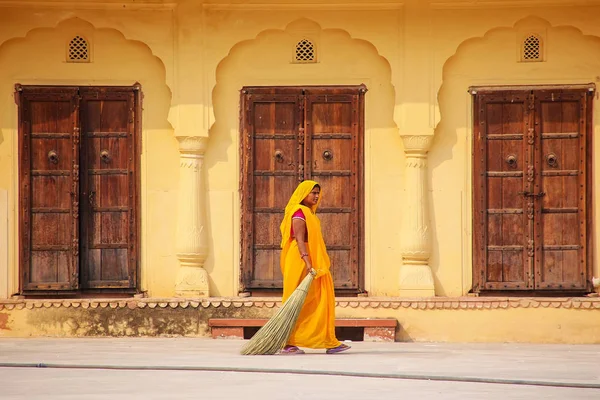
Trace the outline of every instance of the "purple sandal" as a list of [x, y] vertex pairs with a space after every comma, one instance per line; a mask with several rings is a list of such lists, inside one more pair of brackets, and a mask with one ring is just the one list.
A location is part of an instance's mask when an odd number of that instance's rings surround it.
[[326, 350], [326, 354], [333, 354], [345, 351], [350, 349], [351, 347], [343, 343], [338, 346], [334, 348], [331, 348]]
[[298, 346], [287, 346], [279, 352], [281, 353], [279, 354], [293, 354], [291, 355], [298, 354], [305, 354], [305, 352], [297, 347]]

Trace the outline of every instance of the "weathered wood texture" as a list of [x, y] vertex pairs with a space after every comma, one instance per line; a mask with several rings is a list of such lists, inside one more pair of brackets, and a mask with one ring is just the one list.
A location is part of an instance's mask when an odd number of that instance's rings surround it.
[[474, 225], [473, 234], [473, 278], [475, 291], [495, 290], [576, 291], [591, 290], [591, 253], [589, 248], [591, 160], [590, 155], [592, 93], [586, 89], [564, 89], [509, 91], [481, 91], [475, 97], [474, 117], [473, 182]]
[[93, 288], [133, 289], [137, 286], [139, 177], [139, 87], [38, 87], [17, 85], [17, 97], [19, 108], [20, 255], [21, 290], [25, 292], [73, 290]]
[[322, 224], [324, 236], [332, 262], [332, 272], [336, 289], [356, 293], [362, 291], [363, 226], [363, 140], [364, 86], [350, 87], [303, 87], [243, 88], [241, 99], [241, 150], [242, 239], [241, 282], [243, 290], [282, 289], [282, 279], [279, 262], [281, 237], [279, 229], [285, 206], [297, 184], [306, 179], [314, 179], [322, 185], [323, 200], [318, 211]]

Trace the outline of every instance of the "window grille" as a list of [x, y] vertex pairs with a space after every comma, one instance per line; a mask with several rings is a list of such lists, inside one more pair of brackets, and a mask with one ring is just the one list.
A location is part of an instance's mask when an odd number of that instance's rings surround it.
[[303, 39], [296, 44], [295, 55], [295, 62], [300, 63], [312, 63], [316, 62], [315, 46], [311, 41], [307, 39]]
[[530, 35], [524, 39], [522, 43], [522, 51], [521, 60], [524, 61], [534, 62], [537, 61], [542, 61], [542, 45], [541, 40], [538, 36], [534, 35]]
[[88, 43], [86, 39], [80, 36], [76, 36], [68, 43], [68, 62], [89, 62], [89, 58], [90, 52]]

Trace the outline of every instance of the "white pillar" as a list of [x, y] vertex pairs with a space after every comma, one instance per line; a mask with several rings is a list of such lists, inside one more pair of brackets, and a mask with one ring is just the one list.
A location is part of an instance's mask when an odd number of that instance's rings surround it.
[[412, 135], [402, 136], [406, 157], [406, 165], [404, 203], [401, 233], [401, 244], [403, 264], [400, 270], [399, 295], [405, 297], [426, 297], [435, 296], [434, 282], [429, 262], [431, 243], [428, 225], [429, 221], [427, 179], [427, 153], [430, 147], [433, 137], [432, 135]]
[[207, 271], [203, 268], [208, 252], [207, 234], [205, 226], [205, 196], [202, 170], [203, 160], [208, 138], [196, 136], [177, 137], [179, 142], [180, 160], [180, 178], [179, 189], [177, 237], [177, 254], [180, 264], [175, 287], [175, 296], [180, 297], [209, 297], [209, 284]]

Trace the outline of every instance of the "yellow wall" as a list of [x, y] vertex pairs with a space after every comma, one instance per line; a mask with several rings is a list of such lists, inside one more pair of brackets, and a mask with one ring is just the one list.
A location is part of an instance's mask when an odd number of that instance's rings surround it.
[[[472, 99], [466, 88], [479, 85], [503, 85], [582, 84], [600, 82], [598, 74], [600, 63], [600, 37], [582, 35], [581, 31], [571, 26], [552, 27], [545, 19], [528, 17], [518, 21], [514, 26], [490, 29], [484, 36], [463, 41], [453, 56], [443, 64], [442, 84], [438, 96], [441, 118], [435, 132], [435, 141], [429, 157], [432, 189], [432, 221], [435, 226], [437, 243], [432, 256], [437, 294], [453, 296], [467, 291], [471, 286], [471, 233], [472, 208], [471, 197]], [[531, 32], [543, 37], [545, 62], [519, 62], [519, 43]], [[599, 114], [600, 108], [596, 100], [594, 107], [594, 135], [600, 132]], [[594, 162], [594, 187], [598, 189], [598, 165]], [[593, 224], [598, 227], [597, 205], [592, 207], [595, 218]], [[599, 276], [598, 261], [593, 261], [594, 276]], [[598, 142], [593, 140], [594, 154], [598, 154]], [[598, 244], [598, 235], [595, 235], [594, 260]], [[448, 214], [448, 208], [457, 211]]]
[[[173, 271], [177, 265], [172, 237], [176, 228], [173, 219], [165, 217], [165, 210], [175, 209], [178, 184], [178, 154], [176, 142], [167, 119], [171, 94], [165, 82], [165, 69], [162, 63], [144, 43], [125, 39], [119, 31], [112, 29], [96, 29], [90, 24], [79, 19], [67, 19], [55, 28], [40, 28], [31, 30], [25, 37], [6, 41], [0, 47], [0, 130], [0, 187], [9, 191], [9, 281], [10, 295], [18, 289], [17, 262], [17, 183], [17, 158], [18, 150], [17, 129], [17, 109], [13, 96], [15, 83], [38, 85], [131, 85], [137, 81], [141, 84], [144, 93], [142, 123], [142, 246], [142, 285], [164, 295], [172, 292], [174, 285]], [[75, 35], [83, 35], [92, 45], [92, 63], [65, 63], [66, 45]]]
[[[395, 273], [398, 263], [393, 250], [398, 245], [394, 237], [376, 237], [374, 242], [370, 233], [385, 230], [386, 223], [400, 224], [399, 211], [395, 205], [400, 195], [400, 186], [403, 161], [401, 144], [393, 118], [394, 89], [391, 84], [390, 65], [369, 42], [354, 39], [344, 30], [321, 29], [319, 25], [308, 20], [298, 20], [283, 30], [271, 30], [263, 32], [255, 39], [237, 44], [218, 65], [216, 72], [217, 82], [212, 98], [215, 112], [215, 123], [210, 132], [210, 142], [206, 158], [211, 204], [227, 205], [235, 217], [233, 225], [211, 224], [215, 254], [207, 262], [208, 272], [222, 270], [221, 274], [211, 274], [217, 288], [237, 280], [236, 271], [221, 269], [225, 265], [233, 265], [239, 258], [238, 224], [240, 203], [237, 195], [239, 174], [239, 110], [235, 106], [239, 101], [239, 89], [245, 85], [291, 85], [366, 84], [368, 89], [365, 114], [365, 146], [366, 206], [367, 212], [365, 228], [368, 253], [366, 257], [371, 267], [366, 280], [376, 282], [366, 286], [377, 286], [380, 293], [393, 294], [396, 285]], [[311, 39], [318, 49], [318, 63], [309, 65], [291, 63], [296, 43], [305, 37]], [[227, 256], [226, 264], [216, 258], [221, 248]], [[373, 198], [373, 191], [381, 194]]]
[[[417, 135], [436, 133], [429, 156], [427, 207], [430, 213], [431, 265], [438, 295], [459, 296], [469, 292], [471, 280], [471, 183], [470, 170], [471, 100], [466, 91], [469, 85], [513, 84], [584, 83], [600, 81], [600, 6], [525, 7], [509, 0], [511, 7], [492, 8], [461, 1], [436, 2], [432, 7], [422, 1], [379, 3], [349, 1], [337, 4], [248, 1], [226, 5], [220, 2], [128, 3], [123, 7], [89, 0], [68, 5], [5, 7], [0, 4], [0, 188], [9, 191], [8, 287], [11, 294], [17, 290], [16, 178], [17, 174], [16, 109], [12, 97], [14, 83], [41, 84], [122, 85], [140, 81], [144, 94], [142, 175], [142, 285], [151, 297], [172, 297], [179, 265], [175, 254], [179, 156], [175, 136], [209, 136], [203, 174], [206, 200], [206, 225], [209, 232], [209, 254], [205, 266], [209, 274], [211, 296], [237, 296], [239, 264], [239, 176], [238, 117], [239, 89], [245, 85], [366, 84], [365, 178], [366, 288], [371, 296], [393, 296], [398, 294], [398, 273], [402, 264], [401, 235], [405, 164], [401, 134]], [[519, 37], [533, 30], [546, 38], [546, 63], [517, 63]], [[93, 62], [89, 64], [65, 64], [65, 45], [72, 35], [82, 33], [92, 41]], [[295, 43], [306, 36], [317, 44], [318, 64], [305, 65], [291, 64]], [[600, 175], [594, 162], [595, 188]], [[599, 104], [596, 99], [594, 120], [598, 121]], [[594, 276], [600, 276], [598, 262], [594, 262]], [[600, 132], [597, 121], [593, 132]]]

